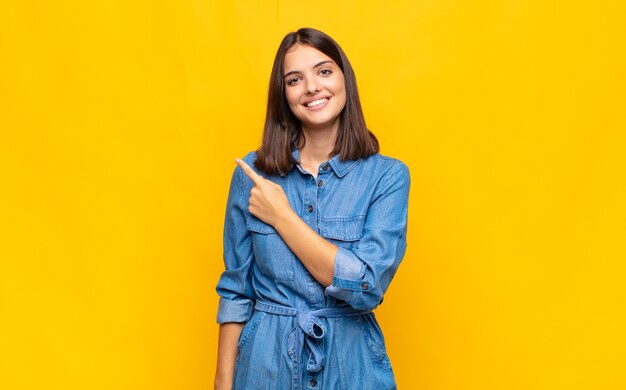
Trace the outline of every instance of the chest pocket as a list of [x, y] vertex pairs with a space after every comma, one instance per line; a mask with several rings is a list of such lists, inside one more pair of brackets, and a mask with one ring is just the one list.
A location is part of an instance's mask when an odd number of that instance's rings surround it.
[[355, 246], [362, 237], [365, 219], [365, 215], [355, 215], [357, 216], [337, 217], [320, 217], [319, 226], [320, 235], [336, 245], [342, 247], [349, 249]]
[[246, 220], [246, 226], [252, 235], [253, 250], [255, 258], [255, 263], [263, 275], [275, 280], [293, 280], [294, 276], [294, 267], [297, 260], [295, 256], [275, 229], [271, 225], [267, 224], [256, 217], [246, 210], [244, 213]]

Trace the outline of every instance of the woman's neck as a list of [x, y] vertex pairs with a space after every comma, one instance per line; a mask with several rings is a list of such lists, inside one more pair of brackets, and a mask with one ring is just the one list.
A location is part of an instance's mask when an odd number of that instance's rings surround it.
[[305, 140], [304, 146], [300, 150], [300, 162], [303, 168], [312, 173], [316, 176], [318, 165], [327, 160], [331, 157], [330, 154], [335, 146], [337, 128], [321, 129], [310, 130], [303, 127], [302, 129]]

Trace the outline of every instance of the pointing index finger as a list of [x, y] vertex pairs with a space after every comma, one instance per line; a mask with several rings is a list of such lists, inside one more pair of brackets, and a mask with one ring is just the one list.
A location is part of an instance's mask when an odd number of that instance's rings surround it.
[[255, 184], [260, 184], [260, 183], [263, 178], [263, 177], [259, 175], [244, 161], [236, 157], [235, 161], [237, 164]]

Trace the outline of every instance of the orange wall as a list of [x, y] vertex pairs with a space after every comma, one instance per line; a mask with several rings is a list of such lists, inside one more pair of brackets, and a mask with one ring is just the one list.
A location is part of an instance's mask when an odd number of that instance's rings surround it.
[[166, 2], [109, 0], [105, 1], [10, 1], [0, 4], [0, 314], [0, 389], [211, 389], [217, 336], [215, 283], [222, 269], [221, 232], [228, 182], [236, 158], [259, 146], [271, 61], [283, 35], [304, 25], [328, 32], [344, 47], [356, 71], [368, 125], [381, 140], [382, 152], [405, 160], [412, 172], [408, 253], [378, 313], [400, 388], [428, 390], [626, 389], [625, 291], [626, 183], [625, 7], [621, 1], [478, 0], [313, 2], [187, 1]]

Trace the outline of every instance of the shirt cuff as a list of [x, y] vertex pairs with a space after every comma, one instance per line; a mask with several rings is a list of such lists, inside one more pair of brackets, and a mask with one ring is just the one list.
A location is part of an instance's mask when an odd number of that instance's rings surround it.
[[369, 292], [374, 288], [373, 281], [365, 279], [365, 264], [357, 258], [352, 252], [344, 248], [339, 248], [335, 256], [333, 283], [325, 289], [328, 294], [344, 300], [352, 295], [351, 291], [362, 292]]
[[217, 323], [219, 324], [233, 322], [243, 323], [248, 321], [252, 314], [252, 301], [248, 299], [244, 299], [236, 301], [231, 301], [220, 297], [217, 315]]

